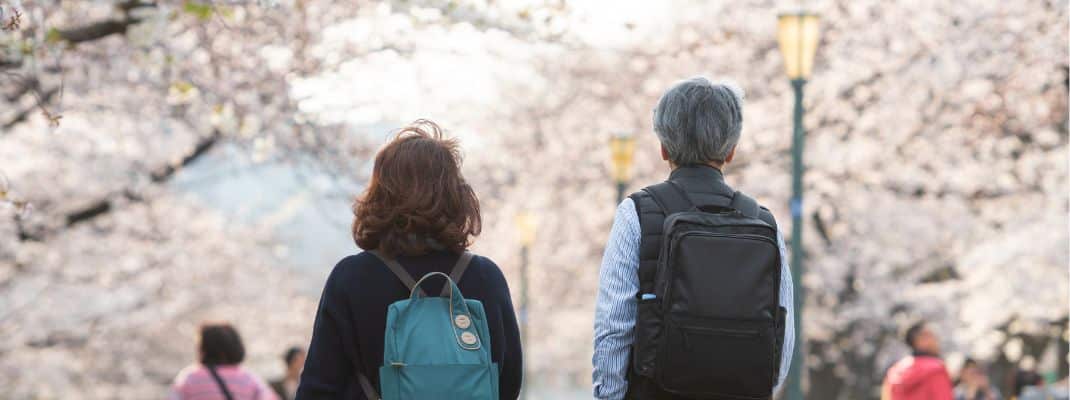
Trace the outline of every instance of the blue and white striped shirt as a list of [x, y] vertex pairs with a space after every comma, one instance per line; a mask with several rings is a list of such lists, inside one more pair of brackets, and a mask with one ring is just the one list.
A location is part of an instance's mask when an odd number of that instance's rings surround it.
[[[595, 314], [593, 367], [593, 393], [595, 398], [615, 400], [623, 399], [627, 390], [626, 372], [630, 350], [634, 340], [633, 329], [636, 321], [637, 307], [639, 251], [641, 234], [639, 221], [634, 204], [631, 199], [625, 199], [617, 209], [609, 240], [605, 249], [600, 272], [600, 282]], [[780, 303], [787, 311], [784, 343], [777, 391], [787, 377], [794, 345], [794, 319], [792, 279], [788, 263], [787, 252], [782, 236], [777, 232], [782, 264]]]

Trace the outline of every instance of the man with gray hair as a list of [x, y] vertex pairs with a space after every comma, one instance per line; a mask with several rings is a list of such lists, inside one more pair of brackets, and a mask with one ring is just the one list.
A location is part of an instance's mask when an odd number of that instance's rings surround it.
[[722, 170], [735, 156], [743, 119], [743, 91], [736, 86], [697, 77], [677, 83], [662, 96], [654, 110], [653, 126], [661, 145], [661, 156], [673, 170], [667, 180], [632, 194], [618, 206], [601, 265], [594, 329], [593, 380], [595, 399], [770, 399], [787, 377], [794, 342], [792, 285], [785, 245], [770, 211], [724, 183]]

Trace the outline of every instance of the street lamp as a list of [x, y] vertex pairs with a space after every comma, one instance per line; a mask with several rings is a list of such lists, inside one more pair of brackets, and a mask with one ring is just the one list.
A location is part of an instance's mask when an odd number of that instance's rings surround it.
[[[521, 210], [515, 217], [515, 221], [519, 236], [519, 241], [521, 245], [520, 292], [520, 330], [522, 346], [526, 354], [531, 354], [528, 339], [528, 312], [529, 308], [528, 285], [528, 278], [529, 256], [530, 248], [534, 242], [536, 233], [537, 223], [533, 215], [529, 212]], [[525, 367], [522, 376], [525, 383], [524, 387], [529, 387], [528, 375]], [[522, 389], [521, 398], [526, 398], [527, 389]]]
[[631, 177], [631, 166], [633, 162], [633, 157], [635, 149], [635, 139], [634, 135], [627, 133], [620, 133], [610, 138], [610, 146], [613, 170], [613, 177], [617, 185], [617, 202], [618, 204], [623, 200], [624, 194]]
[[818, 42], [819, 33], [818, 29], [819, 17], [815, 14], [804, 12], [785, 13], [778, 16], [778, 37], [779, 47], [785, 62], [785, 69], [794, 90], [794, 127], [792, 145], [792, 196], [790, 202], [790, 208], [792, 216], [791, 263], [794, 286], [795, 330], [795, 343], [788, 385], [788, 400], [803, 400], [802, 379], [804, 372], [803, 353], [802, 310], [805, 296], [801, 281], [803, 270], [802, 225], [803, 203], [803, 174], [804, 170], [802, 158], [805, 135], [803, 124], [803, 88], [811, 72]]

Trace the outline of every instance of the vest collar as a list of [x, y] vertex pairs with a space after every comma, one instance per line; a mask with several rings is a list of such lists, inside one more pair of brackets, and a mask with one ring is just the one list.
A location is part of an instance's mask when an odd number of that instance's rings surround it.
[[722, 171], [712, 166], [699, 164], [700, 165], [690, 165], [677, 167], [670, 173], [669, 180], [685, 179], [686, 180], [715, 181], [723, 183], [724, 179]]

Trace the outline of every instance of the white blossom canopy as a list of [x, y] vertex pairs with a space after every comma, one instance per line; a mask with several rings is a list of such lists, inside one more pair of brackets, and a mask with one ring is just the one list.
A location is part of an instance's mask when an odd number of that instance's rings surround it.
[[[654, 2], [466, 1], [339, 2], [312, 0], [236, 2], [156, 1], [74, 2], [0, 1], [0, 260], [0, 384], [15, 397], [138, 398], [159, 396], [180, 366], [191, 360], [195, 325], [205, 318], [232, 318], [245, 334], [254, 370], [277, 373], [280, 346], [307, 341], [316, 299], [294, 288], [295, 274], [271, 250], [282, 240], [257, 226], [246, 226], [170, 187], [172, 178], [207, 155], [238, 151], [254, 160], [312, 168], [332, 181], [333, 197], [352, 197], [386, 131], [419, 117], [433, 118], [464, 141], [467, 175], [482, 199], [486, 226], [475, 250], [496, 260], [518, 288], [518, 238], [513, 217], [524, 209], [537, 217], [539, 230], [532, 252], [529, 352], [525, 358], [535, 386], [584, 388], [589, 384], [593, 309], [599, 263], [614, 207], [607, 142], [620, 131], [638, 135], [632, 191], [667, 174], [650, 127], [650, 112], [661, 92], [676, 80], [695, 75], [732, 79], [747, 91], [743, 131], [735, 161], [726, 168], [729, 183], [761, 200], [789, 227], [791, 93], [775, 41], [775, 11], [796, 2]], [[1051, 339], [1065, 336], [1068, 295], [1068, 30], [1066, 1], [901, 2], [831, 0], [809, 3], [821, 16], [822, 41], [806, 92], [805, 313], [812, 398], [872, 398], [884, 368], [904, 351], [896, 333], [911, 319], [927, 318], [940, 329], [951, 361], [968, 355], [1006, 364], [1043, 355]]]

